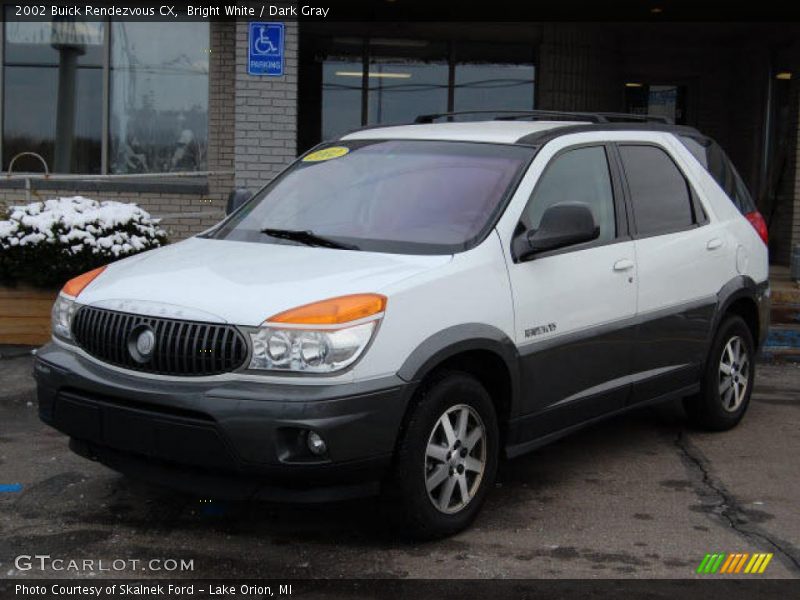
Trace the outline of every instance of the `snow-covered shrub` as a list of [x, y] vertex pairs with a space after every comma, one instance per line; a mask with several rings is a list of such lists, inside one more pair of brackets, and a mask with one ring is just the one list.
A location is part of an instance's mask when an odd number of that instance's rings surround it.
[[26, 283], [41, 287], [59, 287], [72, 277], [101, 265], [166, 244], [166, 233], [150, 215], [136, 205], [113, 201], [98, 201], [79, 196], [53, 199], [9, 208], [0, 223], [0, 283], [8, 285]]

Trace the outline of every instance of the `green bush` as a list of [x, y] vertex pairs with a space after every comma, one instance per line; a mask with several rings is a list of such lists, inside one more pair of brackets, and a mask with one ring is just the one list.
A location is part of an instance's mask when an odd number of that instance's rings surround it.
[[70, 278], [97, 267], [119, 259], [167, 244], [166, 233], [148, 213], [135, 205], [113, 201], [99, 201], [77, 196], [49, 200], [9, 208], [0, 223], [0, 283], [13, 286], [22, 283], [48, 288], [60, 287]]

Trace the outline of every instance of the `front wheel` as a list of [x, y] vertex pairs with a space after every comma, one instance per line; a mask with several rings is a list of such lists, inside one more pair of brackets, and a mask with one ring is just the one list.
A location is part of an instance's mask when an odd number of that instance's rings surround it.
[[464, 373], [449, 372], [440, 374], [422, 388], [399, 443], [395, 466], [387, 491], [391, 496], [406, 532], [417, 538], [435, 538], [451, 535], [467, 527], [477, 514], [496, 475], [499, 447], [497, 418], [490, 396], [478, 380]]
[[691, 423], [705, 429], [720, 431], [730, 429], [739, 423], [747, 409], [752, 391], [755, 377], [755, 347], [752, 335], [745, 322], [739, 316], [728, 316], [719, 328], [711, 346], [700, 393], [684, 401], [684, 406]]

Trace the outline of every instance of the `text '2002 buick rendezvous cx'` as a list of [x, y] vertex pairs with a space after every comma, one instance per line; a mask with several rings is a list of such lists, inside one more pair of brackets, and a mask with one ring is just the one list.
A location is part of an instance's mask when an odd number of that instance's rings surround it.
[[414, 124], [363, 129], [311, 150], [251, 198], [238, 203], [223, 222], [196, 237], [102, 267], [67, 282], [53, 309], [53, 342], [38, 352], [35, 368], [41, 419], [70, 436], [73, 450], [121, 472], [187, 491], [298, 502], [340, 499], [384, 492], [409, 531], [424, 538], [451, 534], [470, 524], [492, 486], [500, 457], [512, 458], [601, 418], [656, 401], [681, 399], [694, 425], [718, 431], [734, 427], [746, 411], [753, 386], [755, 353], [766, 333], [769, 289], [765, 224], [730, 161], [717, 144], [692, 128], [610, 114], [557, 114], [534, 111], [480, 121], [460, 120], [459, 115], [427, 115]]

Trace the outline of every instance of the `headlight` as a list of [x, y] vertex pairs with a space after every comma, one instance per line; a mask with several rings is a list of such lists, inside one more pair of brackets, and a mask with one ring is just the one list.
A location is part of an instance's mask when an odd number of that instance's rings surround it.
[[79, 305], [74, 300], [70, 299], [60, 293], [53, 306], [51, 314], [52, 330], [53, 335], [58, 338], [71, 341], [72, 340], [71, 329], [71, 321]]
[[79, 306], [74, 300], [85, 288], [105, 270], [106, 266], [101, 266], [69, 280], [62, 289], [53, 306], [51, 314], [52, 333], [55, 337], [72, 342], [71, 327], [71, 321]]
[[356, 361], [368, 344], [376, 327], [376, 320], [349, 327], [335, 330], [282, 328], [270, 326], [261, 328], [258, 332], [250, 334], [253, 351], [249, 369], [320, 373], [330, 373], [344, 368]]
[[330, 373], [341, 370], [354, 363], [365, 350], [373, 336], [386, 307], [386, 297], [376, 294], [358, 294], [339, 297], [306, 305], [275, 315], [267, 320], [258, 331], [250, 333], [252, 356], [249, 369], [291, 372]]

